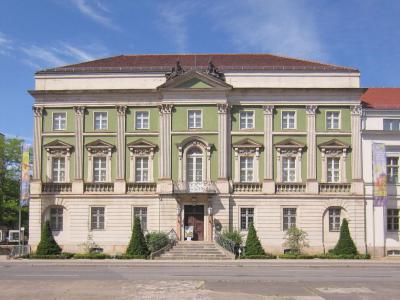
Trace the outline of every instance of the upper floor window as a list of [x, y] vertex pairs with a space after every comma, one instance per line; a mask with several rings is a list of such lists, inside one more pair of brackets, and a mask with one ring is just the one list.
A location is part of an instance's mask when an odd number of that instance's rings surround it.
[[94, 129], [97, 130], [107, 130], [108, 126], [108, 113], [106, 112], [94, 112]]
[[147, 111], [137, 111], [135, 117], [135, 125], [136, 129], [149, 129], [149, 112]]
[[340, 181], [340, 158], [336, 157], [331, 157], [327, 158], [327, 182], [332, 183], [336, 183]]
[[283, 208], [283, 230], [286, 230], [292, 227], [296, 227], [296, 208]]
[[200, 148], [196, 147], [193, 147], [188, 151], [187, 156], [187, 181], [190, 182], [199, 182], [203, 181], [203, 154]]
[[50, 226], [52, 231], [62, 231], [63, 229], [63, 207], [57, 206], [59, 207], [54, 207], [50, 208]]
[[91, 207], [91, 230], [102, 230], [104, 229], [105, 217], [105, 208], [103, 207]]
[[107, 178], [107, 166], [106, 157], [93, 157], [93, 175], [94, 182], [106, 182]]
[[62, 113], [53, 113], [53, 130], [66, 130], [66, 113], [64, 112]]
[[253, 174], [254, 173], [253, 168], [253, 163], [254, 159], [253, 157], [243, 156], [241, 157], [240, 158], [240, 181], [243, 182], [252, 182], [254, 181]]
[[340, 112], [334, 111], [329, 111], [327, 112], [326, 113], [326, 128], [329, 129], [340, 129]]
[[397, 157], [387, 157], [387, 181], [390, 183], [397, 183], [398, 181], [398, 174], [399, 164], [398, 166], [399, 158]]
[[282, 129], [295, 129], [296, 127], [296, 112], [294, 111], [283, 111], [282, 114]]
[[329, 231], [338, 231], [340, 230], [341, 216], [341, 209], [339, 208], [329, 208]]
[[254, 222], [254, 208], [241, 208], [240, 211], [240, 229], [243, 230], [248, 230], [250, 224]]
[[399, 227], [400, 211], [399, 209], [388, 209], [387, 212], [387, 230], [390, 231], [399, 231]]
[[393, 131], [399, 131], [400, 129], [400, 119], [384, 119], [383, 122], [383, 128], [384, 130]]
[[254, 112], [252, 111], [241, 111], [240, 114], [240, 129], [253, 129], [254, 127]]
[[189, 110], [188, 113], [188, 127], [189, 129], [193, 129], [202, 128], [202, 111], [200, 110]]
[[140, 221], [141, 227], [142, 230], [145, 231], [147, 230], [147, 207], [134, 207], [134, 218], [138, 217]]
[[52, 162], [52, 181], [55, 182], [65, 182], [65, 157], [53, 157]]
[[147, 157], [136, 157], [135, 162], [135, 181], [138, 182], [147, 182], [149, 177], [148, 178], [149, 172], [149, 158]]
[[282, 181], [285, 182], [295, 182], [296, 180], [296, 158], [294, 157], [283, 157], [282, 160]]

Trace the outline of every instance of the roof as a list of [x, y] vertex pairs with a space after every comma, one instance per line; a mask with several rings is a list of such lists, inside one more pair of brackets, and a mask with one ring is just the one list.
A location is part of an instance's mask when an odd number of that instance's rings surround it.
[[60, 73], [83, 72], [91, 73], [96, 72], [166, 72], [171, 70], [178, 60], [186, 71], [191, 69], [204, 70], [207, 68], [210, 58], [217, 68], [222, 71], [235, 70], [252, 70], [293, 71], [343, 72], [359, 72], [356, 68], [338, 66], [324, 63], [268, 54], [145, 54], [143, 55], [121, 55], [75, 64], [42, 70], [36, 74], [53, 73]]
[[363, 105], [367, 108], [380, 109], [400, 109], [400, 88], [368, 88], [365, 93], [361, 97]]

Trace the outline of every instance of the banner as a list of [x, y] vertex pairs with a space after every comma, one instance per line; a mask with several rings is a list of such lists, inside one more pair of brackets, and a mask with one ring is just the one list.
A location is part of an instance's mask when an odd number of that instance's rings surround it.
[[372, 152], [373, 184], [373, 194], [374, 206], [386, 206], [387, 202], [387, 182], [386, 155], [386, 151], [384, 143], [372, 143]]
[[24, 144], [22, 148], [22, 152], [21, 171], [21, 175], [20, 196], [20, 205], [21, 207], [26, 206], [28, 206], [29, 202], [30, 192], [30, 167], [29, 162], [30, 164], [29, 155], [30, 145], [28, 144]]

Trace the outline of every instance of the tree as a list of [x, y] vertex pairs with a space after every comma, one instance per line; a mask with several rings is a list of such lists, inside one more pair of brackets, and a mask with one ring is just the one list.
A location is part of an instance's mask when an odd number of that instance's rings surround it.
[[302, 253], [302, 249], [309, 246], [307, 240], [307, 233], [301, 229], [300, 229], [296, 227], [291, 227], [287, 230], [286, 235], [286, 240], [284, 244], [282, 244], [286, 247], [288, 247], [293, 254], [300, 254]]
[[256, 256], [260, 255], [262, 256], [266, 255], [266, 254], [263, 248], [257, 235], [257, 233], [253, 223], [250, 223], [248, 230], [248, 233], [246, 241], [245, 250], [245, 256]]
[[343, 219], [342, 226], [341, 224], [340, 231], [340, 236], [338, 241], [334, 249], [329, 252], [336, 255], [358, 255], [357, 247], [355, 246], [354, 242], [351, 237], [348, 226], [348, 222], [347, 219]]
[[38, 245], [36, 252], [37, 255], [56, 255], [61, 254], [62, 250], [53, 237], [50, 225], [50, 222], [47, 220], [44, 225], [42, 229], [40, 242]]
[[137, 217], [135, 217], [134, 222], [131, 239], [126, 252], [127, 255], [138, 256], [143, 256], [147, 257], [149, 254], [149, 250], [147, 246], [145, 238], [141, 228], [140, 219]]

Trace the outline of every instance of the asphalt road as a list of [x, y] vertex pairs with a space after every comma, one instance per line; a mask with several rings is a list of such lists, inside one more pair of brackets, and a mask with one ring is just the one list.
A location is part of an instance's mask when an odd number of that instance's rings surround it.
[[198, 262], [160, 262], [120, 261], [116, 262], [96, 261], [5, 261], [0, 263], [0, 299], [230, 299], [286, 299], [302, 300], [345, 299], [400, 299], [400, 261], [371, 262], [333, 261], [326, 262], [316, 261], [270, 261]]

